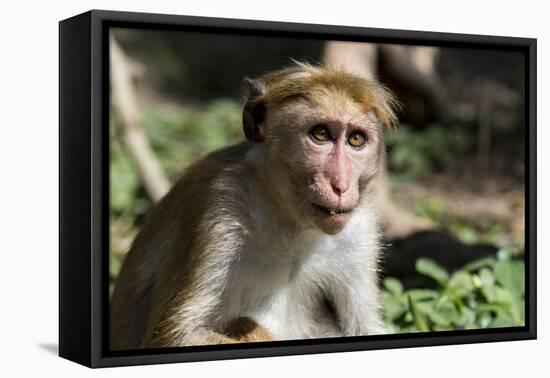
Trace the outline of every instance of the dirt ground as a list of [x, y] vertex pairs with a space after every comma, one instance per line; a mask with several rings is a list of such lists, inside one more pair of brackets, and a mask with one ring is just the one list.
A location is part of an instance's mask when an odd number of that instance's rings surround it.
[[455, 218], [464, 223], [485, 231], [496, 224], [501, 227], [503, 231], [500, 236], [500, 244], [505, 245], [513, 243], [517, 238], [523, 236], [525, 229], [525, 191], [523, 186], [518, 180], [511, 180], [495, 175], [488, 175], [483, 178], [466, 175], [455, 176], [447, 174], [433, 174], [421, 181], [409, 182], [392, 182], [392, 194], [395, 201], [401, 206], [420, 215], [426, 215], [424, 211], [419, 211], [418, 202], [425, 201], [437, 204], [437, 215], [434, 220], [437, 226], [438, 219], [449, 218]]

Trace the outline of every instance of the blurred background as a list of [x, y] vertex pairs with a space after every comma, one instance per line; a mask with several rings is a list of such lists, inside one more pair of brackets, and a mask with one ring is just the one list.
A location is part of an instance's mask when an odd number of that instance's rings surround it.
[[402, 104], [399, 128], [386, 132], [387, 170], [381, 176], [378, 202], [384, 234], [384, 257], [381, 261], [384, 315], [389, 328], [394, 332], [409, 332], [516, 326], [524, 324], [524, 263], [525, 89], [524, 55], [518, 52], [499, 50], [430, 47], [198, 33], [191, 32], [113, 29], [110, 42], [111, 76], [110, 149], [111, 157], [110, 178], [111, 286], [115, 283], [122, 262], [149, 209], [163, 196], [185, 167], [208, 152], [243, 140], [241, 117], [243, 101], [242, 77], [253, 77], [290, 64], [292, 59], [341, 67], [366, 77], [379, 79], [395, 93]]

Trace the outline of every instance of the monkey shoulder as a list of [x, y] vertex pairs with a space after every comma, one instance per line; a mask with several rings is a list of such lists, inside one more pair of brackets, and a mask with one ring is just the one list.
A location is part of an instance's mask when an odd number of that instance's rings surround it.
[[247, 172], [249, 168], [246, 163], [246, 153], [252, 147], [247, 143], [242, 143], [215, 151], [198, 160], [185, 169], [163, 202], [175, 203], [183, 209], [188, 210], [192, 207], [199, 207], [203, 209], [207, 207], [213, 208], [223, 203], [231, 202], [229, 197], [237, 195], [236, 200], [240, 199], [248, 191], [247, 184]]
[[215, 151], [198, 160], [185, 169], [170, 191], [156, 208], [153, 218], [161, 217], [163, 222], [167, 222], [178, 228], [180, 233], [185, 233], [197, 229], [197, 225], [203, 225], [207, 227], [215, 223], [216, 227], [209, 227], [211, 233], [218, 229], [223, 229], [222, 225], [248, 218], [247, 204], [254, 189], [250, 172], [251, 166], [247, 161], [246, 156], [251, 147], [251, 143], [246, 142]]

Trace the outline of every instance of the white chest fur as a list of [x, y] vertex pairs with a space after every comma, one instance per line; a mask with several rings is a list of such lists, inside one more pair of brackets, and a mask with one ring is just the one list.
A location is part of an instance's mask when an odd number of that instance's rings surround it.
[[247, 247], [250, 252], [240, 257], [230, 275], [223, 307], [223, 322], [242, 316], [249, 316], [268, 329], [276, 339], [300, 339], [314, 337], [325, 337], [342, 335], [335, 316], [327, 312], [325, 299], [331, 282], [336, 282], [345, 289], [346, 285], [353, 286], [353, 272], [360, 274], [362, 270], [368, 271], [375, 268], [377, 255], [377, 234], [375, 224], [374, 213], [369, 206], [357, 210], [343, 230], [336, 235], [327, 235], [318, 230], [308, 230], [293, 236], [283, 235], [267, 225], [263, 225], [260, 232], [252, 242], [253, 248]]

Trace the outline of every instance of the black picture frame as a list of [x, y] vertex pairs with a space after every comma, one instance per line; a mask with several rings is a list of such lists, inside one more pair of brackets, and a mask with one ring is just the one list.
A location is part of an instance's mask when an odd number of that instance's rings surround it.
[[[59, 290], [59, 356], [90, 367], [100, 367], [287, 355], [502, 341], [536, 339], [536, 49], [536, 39], [334, 26], [198, 17], [93, 10], [59, 22], [59, 155], [60, 159]], [[297, 36], [323, 39], [456, 47], [502, 49], [522, 52], [525, 56], [526, 134], [525, 158], [526, 220], [525, 255], [526, 277], [526, 325], [519, 327], [339, 338], [225, 345], [196, 346], [155, 350], [109, 351], [108, 346], [109, 196], [109, 53], [108, 32], [110, 27], [120, 27], [214, 32], [272, 36]]]

